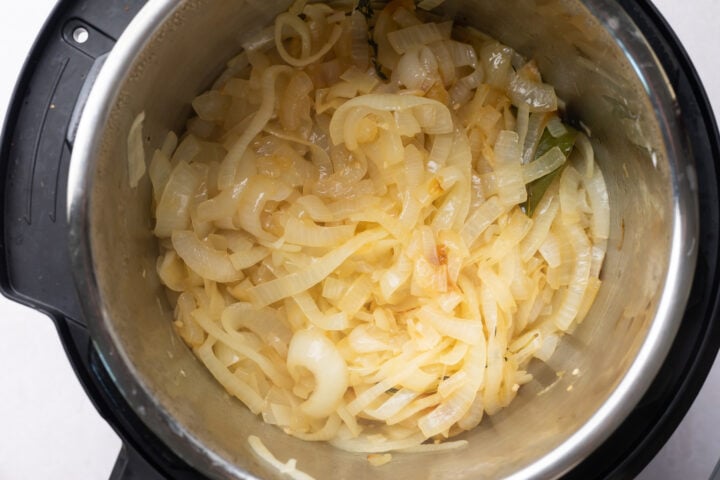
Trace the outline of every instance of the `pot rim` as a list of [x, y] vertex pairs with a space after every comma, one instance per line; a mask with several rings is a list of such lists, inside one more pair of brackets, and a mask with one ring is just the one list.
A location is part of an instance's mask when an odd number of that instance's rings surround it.
[[[683, 159], [687, 152], [674, 92], [663, 68], [643, 34], [618, 3], [611, 0], [584, 0], [583, 4], [615, 39], [638, 76], [654, 109], [667, 152], [673, 190], [672, 228], [667, 276], [660, 288], [663, 292], [654, 319], [635, 358], [622, 379], [598, 410], [575, 432], [548, 454], [509, 477], [514, 479], [555, 477], [566, 473], [591, 453], [620, 425], [647, 390], [667, 355], [681, 321], [690, 290], [696, 263], [699, 237], [699, 220], [697, 191], [693, 184], [694, 158]], [[128, 403], [153, 432], [174, 451], [203, 473], [216, 477], [256, 478], [204, 446], [192, 432], [178, 422], [153, 395], [128, 357], [112, 325], [112, 318], [104, 306], [94, 268], [95, 260], [89, 229], [91, 197], [95, 159], [101, 145], [101, 133], [113, 109], [119, 91], [140, 53], [152, 40], [161, 27], [185, 2], [174, 0], [153, 0], [145, 5], [124, 32], [108, 57], [91, 91], [81, 117], [71, 159], [68, 181], [67, 213], [71, 262], [76, 286], [94, 345], [102, 362]]]

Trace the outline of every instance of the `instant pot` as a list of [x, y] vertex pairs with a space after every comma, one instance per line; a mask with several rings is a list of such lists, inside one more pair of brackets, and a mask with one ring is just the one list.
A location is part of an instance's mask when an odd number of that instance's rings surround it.
[[458, 21], [475, 25], [534, 59], [567, 104], [567, 119], [589, 130], [607, 181], [614, 213], [601, 293], [588, 318], [564, 343], [550, 363], [535, 368], [536, 386], [529, 385], [507, 411], [492, 417], [468, 435], [469, 448], [459, 453], [417, 456], [398, 454], [389, 465], [375, 470], [361, 457], [336, 451], [327, 445], [299, 442], [258, 421], [241, 405], [227, 396], [171, 330], [171, 312], [154, 271], [155, 252], [147, 178], [134, 190], [127, 182], [127, 132], [137, 113], [146, 111], [146, 152], [158, 146], [168, 130], [181, 131], [193, 96], [207, 88], [244, 41], [290, 3], [249, 0], [61, 0], [41, 32], [19, 80], [3, 129], [0, 163], [1, 189], [0, 286], [7, 297], [47, 313], [54, 321], [69, 358], [90, 399], [124, 442], [112, 479], [261, 478], [278, 476], [250, 453], [246, 435], [258, 434], [280, 458], [297, 457], [299, 467], [322, 478], [388, 478], [402, 474], [418, 478], [552, 477], [579, 478], [631, 478], [643, 468], [671, 435], [700, 389], [719, 348], [718, 291], [720, 139], [710, 106], [695, 70], [673, 32], [648, 0], [446, 1], [440, 8]]

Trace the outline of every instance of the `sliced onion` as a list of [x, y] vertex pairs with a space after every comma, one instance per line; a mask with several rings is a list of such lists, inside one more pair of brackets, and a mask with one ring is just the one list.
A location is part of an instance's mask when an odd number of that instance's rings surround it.
[[446, 165], [452, 148], [454, 136], [452, 135], [447, 134], [435, 136], [430, 154], [427, 160], [427, 169], [432, 173], [436, 172], [442, 167]]
[[549, 335], [544, 337], [542, 343], [540, 347], [534, 354], [535, 357], [545, 362], [549, 360], [555, 351], [560, 341], [560, 337], [556, 335]]
[[277, 351], [281, 356], [286, 357], [287, 353], [287, 346], [292, 336], [292, 332], [288, 327], [278, 311], [267, 309], [255, 310], [250, 304], [238, 302], [230, 305], [224, 309], [221, 315], [221, 323], [226, 332], [239, 331], [242, 327], [254, 333], [265, 342]]
[[409, 377], [427, 362], [427, 361], [435, 356], [447, 346], [447, 342], [443, 341], [430, 350], [426, 351], [403, 363], [396, 372], [386, 377], [385, 379], [361, 393], [354, 400], [348, 404], [348, 409], [351, 414], [356, 414], [363, 410], [387, 390], [395, 387]]
[[[523, 154], [523, 163], [527, 163], [524, 160], [524, 155], [526, 140], [528, 137], [529, 126], [530, 116], [529, 108], [525, 103], [518, 108], [517, 119], [517, 123], [516, 125], [519, 138], [519, 144], [522, 148]], [[537, 132], [533, 132], [534, 135], [537, 135]]]
[[191, 166], [184, 162], [180, 162], [174, 169], [169, 178], [156, 210], [156, 224], [154, 232], [157, 237], [168, 237], [176, 230], [187, 230], [190, 225], [190, 212], [191, 202], [200, 184], [201, 180]]
[[592, 246], [591, 253], [592, 258], [590, 276], [595, 278], [599, 278], [607, 248], [607, 240], [599, 240]]
[[568, 133], [568, 131], [566, 127], [558, 116], [552, 116], [548, 122], [546, 127], [551, 136], [555, 138], [559, 138]]
[[417, 399], [404, 409], [399, 412], [388, 419], [386, 423], [389, 425], [394, 425], [404, 421], [420, 412], [436, 406], [439, 404], [442, 399], [439, 394], [435, 393]]
[[255, 265], [267, 257], [270, 253], [269, 249], [262, 246], [256, 246], [244, 251], [240, 251], [230, 254], [229, 258], [233, 267], [237, 270], [243, 270]]
[[446, 41], [437, 41], [439, 42], [430, 43], [428, 46], [436, 57], [438, 68], [445, 86], [452, 85], [456, 78], [456, 69], [449, 46]]
[[476, 52], [473, 46], [469, 44], [451, 40], [444, 42], [448, 47], [454, 66], [457, 67], [470, 66], [474, 68], [478, 65], [478, 61]]
[[562, 251], [561, 244], [557, 236], [553, 232], [549, 232], [538, 249], [544, 260], [550, 268], [555, 268], [560, 266], [562, 262]]
[[348, 315], [344, 312], [338, 312], [327, 314], [321, 312], [313, 298], [305, 291], [293, 296], [293, 299], [310, 323], [326, 331], [341, 331], [349, 327]]
[[[453, 142], [453, 146], [448, 159], [448, 167], [439, 173], [443, 174], [450, 170], [460, 174], [454, 182], [451, 190], [439, 206], [431, 224], [434, 231], [439, 231], [451, 229], [456, 231], [462, 228], [465, 223], [470, 210], [471, 194], [471, 188], [472, 156], [468, 140], [465, 134], [461, 132], [457, 132]], [[448, 189], [449, 184], [442, 187]]]
[[172, 166], [168, 156], [161, 150], [156, 150], [149, 167], [149, 175], [153, 189], [153, 193], [155, 202], [159, 203], [169, 178], [172, 172]]
[[561, 211], [561, 215], [564, 223], [578, 223], [580, 218], [579, 203], [579, 198], [581, 193], [579, 190], [581, 179], [580, 174], [571, 165], [564, 169], [560, 178], [559, 191], [559, 195]]
[[424, 46], [419, 46], [409, 50], [401, 56], [395, 69], [392, 76], [393, 80], [409, 90], [419, 90], [426, 91], [430, 89], [437, 79], [437, 72], [438, 66], [434, 55], [430, 49]]
[[320, 258], [306, 270], [294, 273], [263, 283], [252, 288], [247, 291], [248, 296], [258, 308], [271, 304], [286, 297], [298, 294], [317, 284], [331, 273], [348, 257], [368, 243], [379, 240], [387, 236], [387, 232], [380, 230], [368, 230], [359, 234], [341, 246]]
[[353, 236], [356, 226], [348, 225], [324, 227], [292, 218], [286, 223], [284, 237], [287, 242], [292, 244], [315, 247], [329, 247], [345, 241], [349, 239]]
[[548, 112], [557, 110], [558, 106], [557, 96], [553, 87], [547, 84], [533, 82], [522, 76], [515, 73], [511, 73], [508, 91], [510, 98], [515, 106], [519, 106], [525, 103], [529, 107], [531, 112]]
[[[275, 42], [277, 50], [284, 61], [290, 65], [296, 67], [304, 67], [308, 65], [319, 61], [332, 49], [341, 37], [343, 30], [340, 25], [334, 25], [329, 38], [325, 44], [313, 54], [310, 54], [308, 47], [306, 50], [306, 37], [307, 39], [307, 45], [310, 45], [309, 34], [309, 30], [304, 22], [297, 17], [287, 14], [281, 14], [276, 21], [275, 26]], [[293, 57], [288, 53], [283, 44], [282, 36], [283, 29], [286, 25], [291, 27], [300, 35], [303, 45], [303, 51], [300, 58]]]
[[482, 332], [483, 327], [481, 323], [472, 320], [456, 318], [448, 315], [441, 311], [430, 307], [424, 307], [418, 311], [419, 318], [429, 322], [437, 331], [450, 337], [455, 338], [471, 345], [474, 345], [482, 341], [483, 337]]
[[208, 337], [208, 340], [200, 347], [195, 349], [195, 353], [217, 380], [222, 383], [229, 392], [240, 400], [255, 414], [259, 413], [262, 409], [264, 403], [262, 398], [258, 395], [256, 391], [225, 368], [212, 351], [212, 345], [216, 342], [212, 337]]
[[242, 272], [234, 267], [227, 252], [221, 252], [209, 246], [198, 239], [193, 231], [173, 231], [172, 236], [173, 246], [178, 254], [188, 266], [201, 276], [219, 282], [233, 282], [241, 279], [243, 275]]
[[[544, 111], [542, 94], [549, 91], [534, 64], [484, 35], [462, 27], [454, 30], [466, 44], [451, 40], [452, 21], [425, 27], [419, 21], [434, 15], [414, 11], [412, 3], [394, 3], [373, 20], [378, 59], [372, 69], [364, 13], [297, 1], [272, 29], [258, 34], [246, 52], [229, 65], [213, 92], [201, 95], [194, 103], [200, 116], [188, 122], [181, 145], [170, 135], [150, 166], [161, 237], [157, 272], [177, 300], [175, 329], [230, 391], [262, 415], [262, 419], [303, 440], [332, 441], [342, 448], [367, 451], [431, 451], [462, 447], [466, 443], [424, 444], [427, 438], [454, 435], [507, 405], [532, 377], [524, 370], [531, 358], [549, 358], [560, 337], [586, 316], [598, 291], [607, 242], [607, 189], [595, 166], [590, 143], [580, 135], [564, 178], [550, 185], [529, 219], [519, 204], [527, 198], [526, 183], [546, 176], [566, 161], [557, 147], [535, 161], [538, 142], [546, 126], [553, 136], [566, 131], [555, 111]], [[301, 66], [295, 69], [273, 65], [279, 61]], [[294, 460], [278, 467], [294, 472]], [[434, 35], [414, 36], [427, 27]]]
[[235, 182], [236, 173], [238, 165], [244, 154], [248, 146], [257, 134], [261, 132], [271, 117], [273, 113], [275, 105], [275, 83], [278, 76], [292, 72], [291, 68], [284, 66], [273, 66], [268, 68], [263, 72], [262, 81], [262, 102], [260, 107], [250, 123], [238, 140], [234, 142], [222, 164], [218, 177], [218, 186], [221, 190], [232, 186]]
[[306, 329], [295, 333], [290, 343], [287, 360], [287, 366], [291, 375], [297, 379], [297, 369], [302, 366], [313, 374], [315, 381], [315, 387], [312, 394], [300, 407], [302, 412], [312, 417], [321, 418], [329, 415], [336, 409], [342, 398], [348, 385], [348, 376], [347, 367], [344, 360], [337, 350], [334, 344], [317, 329]]
[[512, 212], [508, 222], [497, 237], [490, 243], [476, 250], [472, 258], [477, 259], [482, 263], [483, 261], [492, 264], [499, 262], [506, 255], [518, 245], [528, 233], [533, 223], [521, 210], [517, 209]]
[[387, 69], [394, 70], [397, 63], [398, 55], [390, 44], [387, 36], [390, 31], [394, 30], [397, 26], [393, 19], [389, 9], [383, 9], [376, 21], [373, 31], [373, 39], [378, 46], [377, 51], [377, 59], [379, 64]]
[[504, 130], [498, 134], [494, 148], [495, 159], [498, 165], [514, 164], [519, 161], [521, 153], [519, 142], [519, 136], [516, 132]]
[[305, 213], [312, 219], [319, 222], [329, 222], [335, 220], [332, 212], [324, 202], [318, 197], [314, 195], [307, 195], [298, 198], [295, 200], [296, 204], [303, 208]]
[[476, 395], [475, 399], [468, 410], [463, 417], [458, 420], [457, 425], [464, 430], [470, 430], [478, 425], [482, 419], [484, 411], [484, 405], [481, 395]]
[[265, 240], [274, 241], [275, 237], [263, 228], [261, 216], [268, 201], [282, 201], [292, 194], [292, 189], [281, 181], [274, 180], [262, 175], [257, 175], [248, 179], [247, 187], [243, 189], [240, 195], [241, 201], [245, 201], [250, 208], [239, 209], [236, 215], [236, 221], [239, 226], [259, 239]]
[[437, 388], [437, 392], [442, 398], [447, 399], [453, 395], [456, 391], [467, 384], [469, 380], [467, 373], [463, 370], [459, 370], [458, 372], [440, 381]]
[[144, 175], [146, 171], [145, 156], [143, 141], [143, 134], [142, 129], [145, 116], [145, 112], [141, 112], [134, 120], [130, 128], [127, 140], [128, 158], [128, 166], [129, 184], [131, 188], [136, 188], [140, 180]]
[[226, 332], [214, 321], [210, 317], [207, 311], [203, 309], [198, 309], [192, 312], [193, 319], [209, 334], [209, 338], [214, 338], [224, 343], [240, 355], [256, 364], [277, 386], [288, 389], [291, 385], [291, 380], [284, 368], [273, 361], [264, 354], [257, 350], [257, 346], [248, 341], [246, 336], [236, 332]]
[[565, 331], [569, 328], [572, 322], [576, 317], [581, 305], [587, 289], [591, 263], [590, 256], [590, 242], [581, 227], [576, 224], [567, 226], [567, 232], [575, 254], [574, 267], [571, 282], [564, 294], [558, 307], [553, 313], [552, 318], [553, 323], [561, 330]]
[[471, 387], [466, 386], [457, 391], [448, 399], [418, 421], [418, 426], [426, 437], [431, 437], [449, 431], [452, 425], [461, 419], [469, 409], [474, 400], [476, 392], [473, 392]]
[[463, 371], [467, 376], [469, 380], [446, 401], [418, 421], [418, 425], [425, 435], [430, 436], [448, 432], [454, 423], [463, 421], [466, 423], [473, 420], [467, 418], [471, 408], [475, 405], [479, 389], [485, 379], [485, 358], [486, 350], [484, 337], [481, 342], [468, 350]]
[[483, 265], [478, 268], [478, 277], [482, 283], [488, 287], [492, 292], [499, 308], [508, 315], [514, 314], [517, 309], [516, 303], [514, 297], [511, 292], [508, 285], [495, 273], [494, 269], [486, 265]]
[[332, 300], [336, 300], [340, 299], [343, 294], [348, 287], [347, 283], [334, 277], [331, 276], [326, 278], [323, 284], [322, 296], [328, 299]]
[[426, 439], [421, 433], [407, 438], [399, 440], [388, 440], [384, 439], [380, 441], [373, 439], [371, 440], [362, 436], [358, 438], [339, 438], [332, 439], [329, 443], [335, 447], [345, 451], [359, 453], [380, 453], [400, 450], [418, 446]]
[[564, 164], [566, 160], [566, 158], [559, 147], [554, 147], [537, 159], [523, 166], [522, 170], [525, 183], [530, 183], [551, 173], [556, 170]]
[[291, 459], [284, 463], [281, 462], [275, 458], [258, 437], [254, 435], [250, 435], [248, 438], [248, 442], [255, 453], [263, 460], [273, 467], [282, 474], [287, 476], [293, 480], [314, 480], [313, 477], [301, 471], [296, 468], [296, 459]]
[[367, 324], [361, 324], [353, 329], [347, 337], [348, 343], [355, 352], [362, 353], [367, 353], [387, 351], [392, 349], [392, 346], [372, 334], [372, 327]]
[[581, 303], [578, 309], [578, 312], [575, 321], [579, 324], [583, 321], [589, 312], [599, 291], [602, 281], [594, 277], [590, 277], [588, 280], [588, 285]]
[[576, 137], [574, 152], [578, 152], [578, 155], [574, 156], [574, 160], [580, 157], [578, 161], [575, 162], [579, 171], [584, 178], [589, 179], [593, 177], [594, 171], [594, 153], [592, 145], [586, 135], [581, 132], [579, 132]]
[[314, 87], [311, 79], [305, 72], [297, 72], [292, 75], [279, 103], [278, 115], [281, 124], [285, 130], [290, 132], [298, 130], [304, 124], [309, 126], [312, 122], [310, 117], [312, 102], [309, 96]]
[[596, 241], [609, 238], [610, 211], [609, 198], [606, 185], [601, 170], [596, 167], [593, 171], [591, 180], [584, 179], [584, 184], [590, 201], [590, 205], [593, 212], [591, 224], [591, 229], [593, 237]]
[[425, 107], [433, 114], [432, 122], [421, 123], [424, 131], [429, 134], [441, 134], [453, 132], [453, 125], [450, 113], [446, 106], [436, 101], [417, 96], [409, 95], [370, 94], [356, 97], [346, 102], [335, 111], [330, 124], [330, 133], [333, 144], [338, 145], [345, 141], [344, 134], [346, 119], [352, 108], [367, 108], [374, 110], [388, 112]]
[[509, 80], [512, 67], [512, 62], [513, 50], [496, 42], [491, 42], [482, 47], [479, 53], [479, 59], [482, 67], [485, 74], [486, 82], [490, 85], [504, 90], [508, 85]]
[[[528, 126], [527, 133], [523, 145], [522, 163], [526, 164], [532, 161], [535, 157], [537, 146], [541, 138], [543, 130], [545, 129], [547, 114], [543, 112], [532, 112], [528, 120]], [[520, 108], [529, 110], [529, 106], [523, 104]]]
[[393, 294], [406, 284], [413, 270], [413, 264], [406, 256], [401, 255], [392, 267], [383, 273], [380, 280], [380, 290], [384, 299], [388, 300], [392, 298]]
[[352, 41], [351, 54], [353, 65], [361, 70], [366, 70], [369, 65], [369, 55], [368, 32], [367, 20], [363, 14], [358, 10], [354, 10], [351, 16], [351, 37]]
[[559, 210], [559, 203], [556, 196], [552, 195], [545, 195], [538, 206], [533, 216], [533, 225], [530, 231], [520, 245], [520, 251], [521, 259], [526, 262], [535, 254], [545, 240], [556, 217]]
[[447, 37], [437, 24], [433, 23], [423, 23], [398, 30], [388, 33], [387, 38], [391, 46], [398, 54], [402, 54], [415, 47], [429, 44], [443, 39]]
[[231, 98], [218, 91], [212, 90], [195, 98], [192, 103], [193, 108], [200, 118], [207, 121], [212, 122], [220, 121], [224, 120], [227, 111], [230, 106]]
[[289, 55], [283, 44], [283, 40], [286, 38], [284, 31], [286, 27], [290, 28], [300, 39], [301, 43], [301, 57], [307, 57], [310, 55], [312, 46], [312, 37], [307, 23], [303, 21], [300, 17], [289, 12], [281, 14], [276, 18], [274, 32], [275, 46], [282, 58], [289, 64], [295, 66], [292, 62], [297, 60]]
[[338, 307], [349, 316], [354, 316], [368, 301], [373, 288], [370, 278], [366, 275], [360, 275], [349, 287], [345, 292], [342, 298], [338, 303]]
[[456, 109], [470, 101], [473, 96], [473, 90], [479, 86], [483, 78], [483, 73], [481, 69], [476, 69], [470, 74], [460, 79], [453, 85], [449, 91], [449, 95], [454, 108]]
[[393, 394], [393, 395], [376, 409], [366, 410], [366, 413], [379, 420], [385, 420], [396, 414], [416, 398], [418, 397], [419, 393], [408, 389], [402, 389]]
[[494, 196], [489, 199], [473, 212], [464, 225], [461, 233], [465, 245], [471, 246], [480, 235], [501, 215], [506, 211], [506, 207], [501, 204], [498, 198]]
[[351, 67], [340, 75], [340, 78], [354, 87], [356, 91], [362, 94], [368, 94], [379, 84], [379, 80], [376, 75], [372, 75], [366, 71], [362, 71], [355, 67]]
[[495, 170], [495, 180], [500, 200], [506, 205], [512, 206], [520, 204], [527, 200], [527, 192], [524, 179], [522, 167], [518, 160], [518, 163], [505, 165]]
[[203, 222], [220, 220], [234, 215], [237, 209], [239, 200], [247, 185], [247, 181], [243, 181], [238, 183], [231, 188], [222, 191], [216, 196], [201, 203], [197, 206], [196, 217], [198, 220]]

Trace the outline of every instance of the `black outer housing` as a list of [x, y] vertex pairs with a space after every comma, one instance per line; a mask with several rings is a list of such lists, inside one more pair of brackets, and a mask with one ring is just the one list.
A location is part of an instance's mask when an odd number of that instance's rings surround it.
[[[60, 0], [30, 52], [8, 111], [0, 143], [0, 291], [11, 299], [47, 313], [52, 318], [73, 368], [96, 408], [122, 438], [123, 446], [111, 479], [189, 479], [202, 477], [163, 444], [132, 411], [100, 362], [82, 315], [70, 266], [66, 212], [67, 174], [77, 120], [76, 104], [84, 102], [86, 79], [96, 72], [102, 59], [146, 0]], [[645, 396], [616, 432], [583, 462], [565, 476], [569, 479], [632, 478], [653, 458], [683, 418], [703, 384], [720, 346], [719, 295], [720, 201], [718, 195], [720, 159], [720, 138], [710, 104], [692, 63], [671, 28], [648, 0], [617, 0], [649, 40], [675, 90], [688, 136], [688, 144], [696, 163], [701, 216], [698, 264], [683, 322], [665, 363]], [[77, 45], [71, 33], [79, 25], [91, 32], [86, 43]]]
[[[91, 340], [83, 318], [70, 264], [66, 207], [68, 167], [77, 120], [76, 105], [84, 102], [87, 92], [83, 86], [130, 21], [147, 0], [60, 0], [36, 41], [23, 69], [10, 104], [0, 142], [0, 291], [9, 298], [48, 314], [55, 324], [62, 344], [80, 382], [97, 409], [122, 439], [123, 446], [110, 478], [119, 480], [194, 479], [200, 476], [160, 441], [133, 412], [102, 365]], [[72, 33], [79, 26], [89, 31], [87, 43], [79, 44], [74, 41]]]

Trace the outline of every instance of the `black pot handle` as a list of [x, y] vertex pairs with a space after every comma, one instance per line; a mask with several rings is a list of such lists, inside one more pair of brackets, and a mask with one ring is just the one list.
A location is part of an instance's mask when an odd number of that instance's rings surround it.
[[74, 136], [84, 103], [105, 56], [112, 48], [116, 39], [145, 1], [116, 0], [99, 2], [64, 0], [59, 2], [32, 49], [19, 80], [7, 115], [0, 145], [0, 215], [2, 234], [0, 238], [0, 290], [11, 299], [55, 315], [61, 315], [82, 323], [82, 316], [74, 287], [68, 251], [66, 209], [67, 175]]
[[8, 111], [0, 140], [0, 291], [10, 299], [47, 313], [53, 319], [68, 356], [81, 383], [99, 411], [123, 439], [123, 446], [112, 474], [112, 480], [164, 479], [133, 446], [142, 442], [157, 443], [145, 426], [134, 417], [97, 359], [81, 311], [73, 279], [69, 254], [66, 210], [67, 178], [74, 137], [87, 96], [106, 56], [121, 33], [147, 0], [106, 0], [102, 1], [60, 0], [36, 41], [20, 76]]
[[155, 469], [146, 462], [144, 458], [131, 447], [126, 444], [123, 444], [111, 474], [109, 480], [164, 480], [164, 477], [160, 476]]

